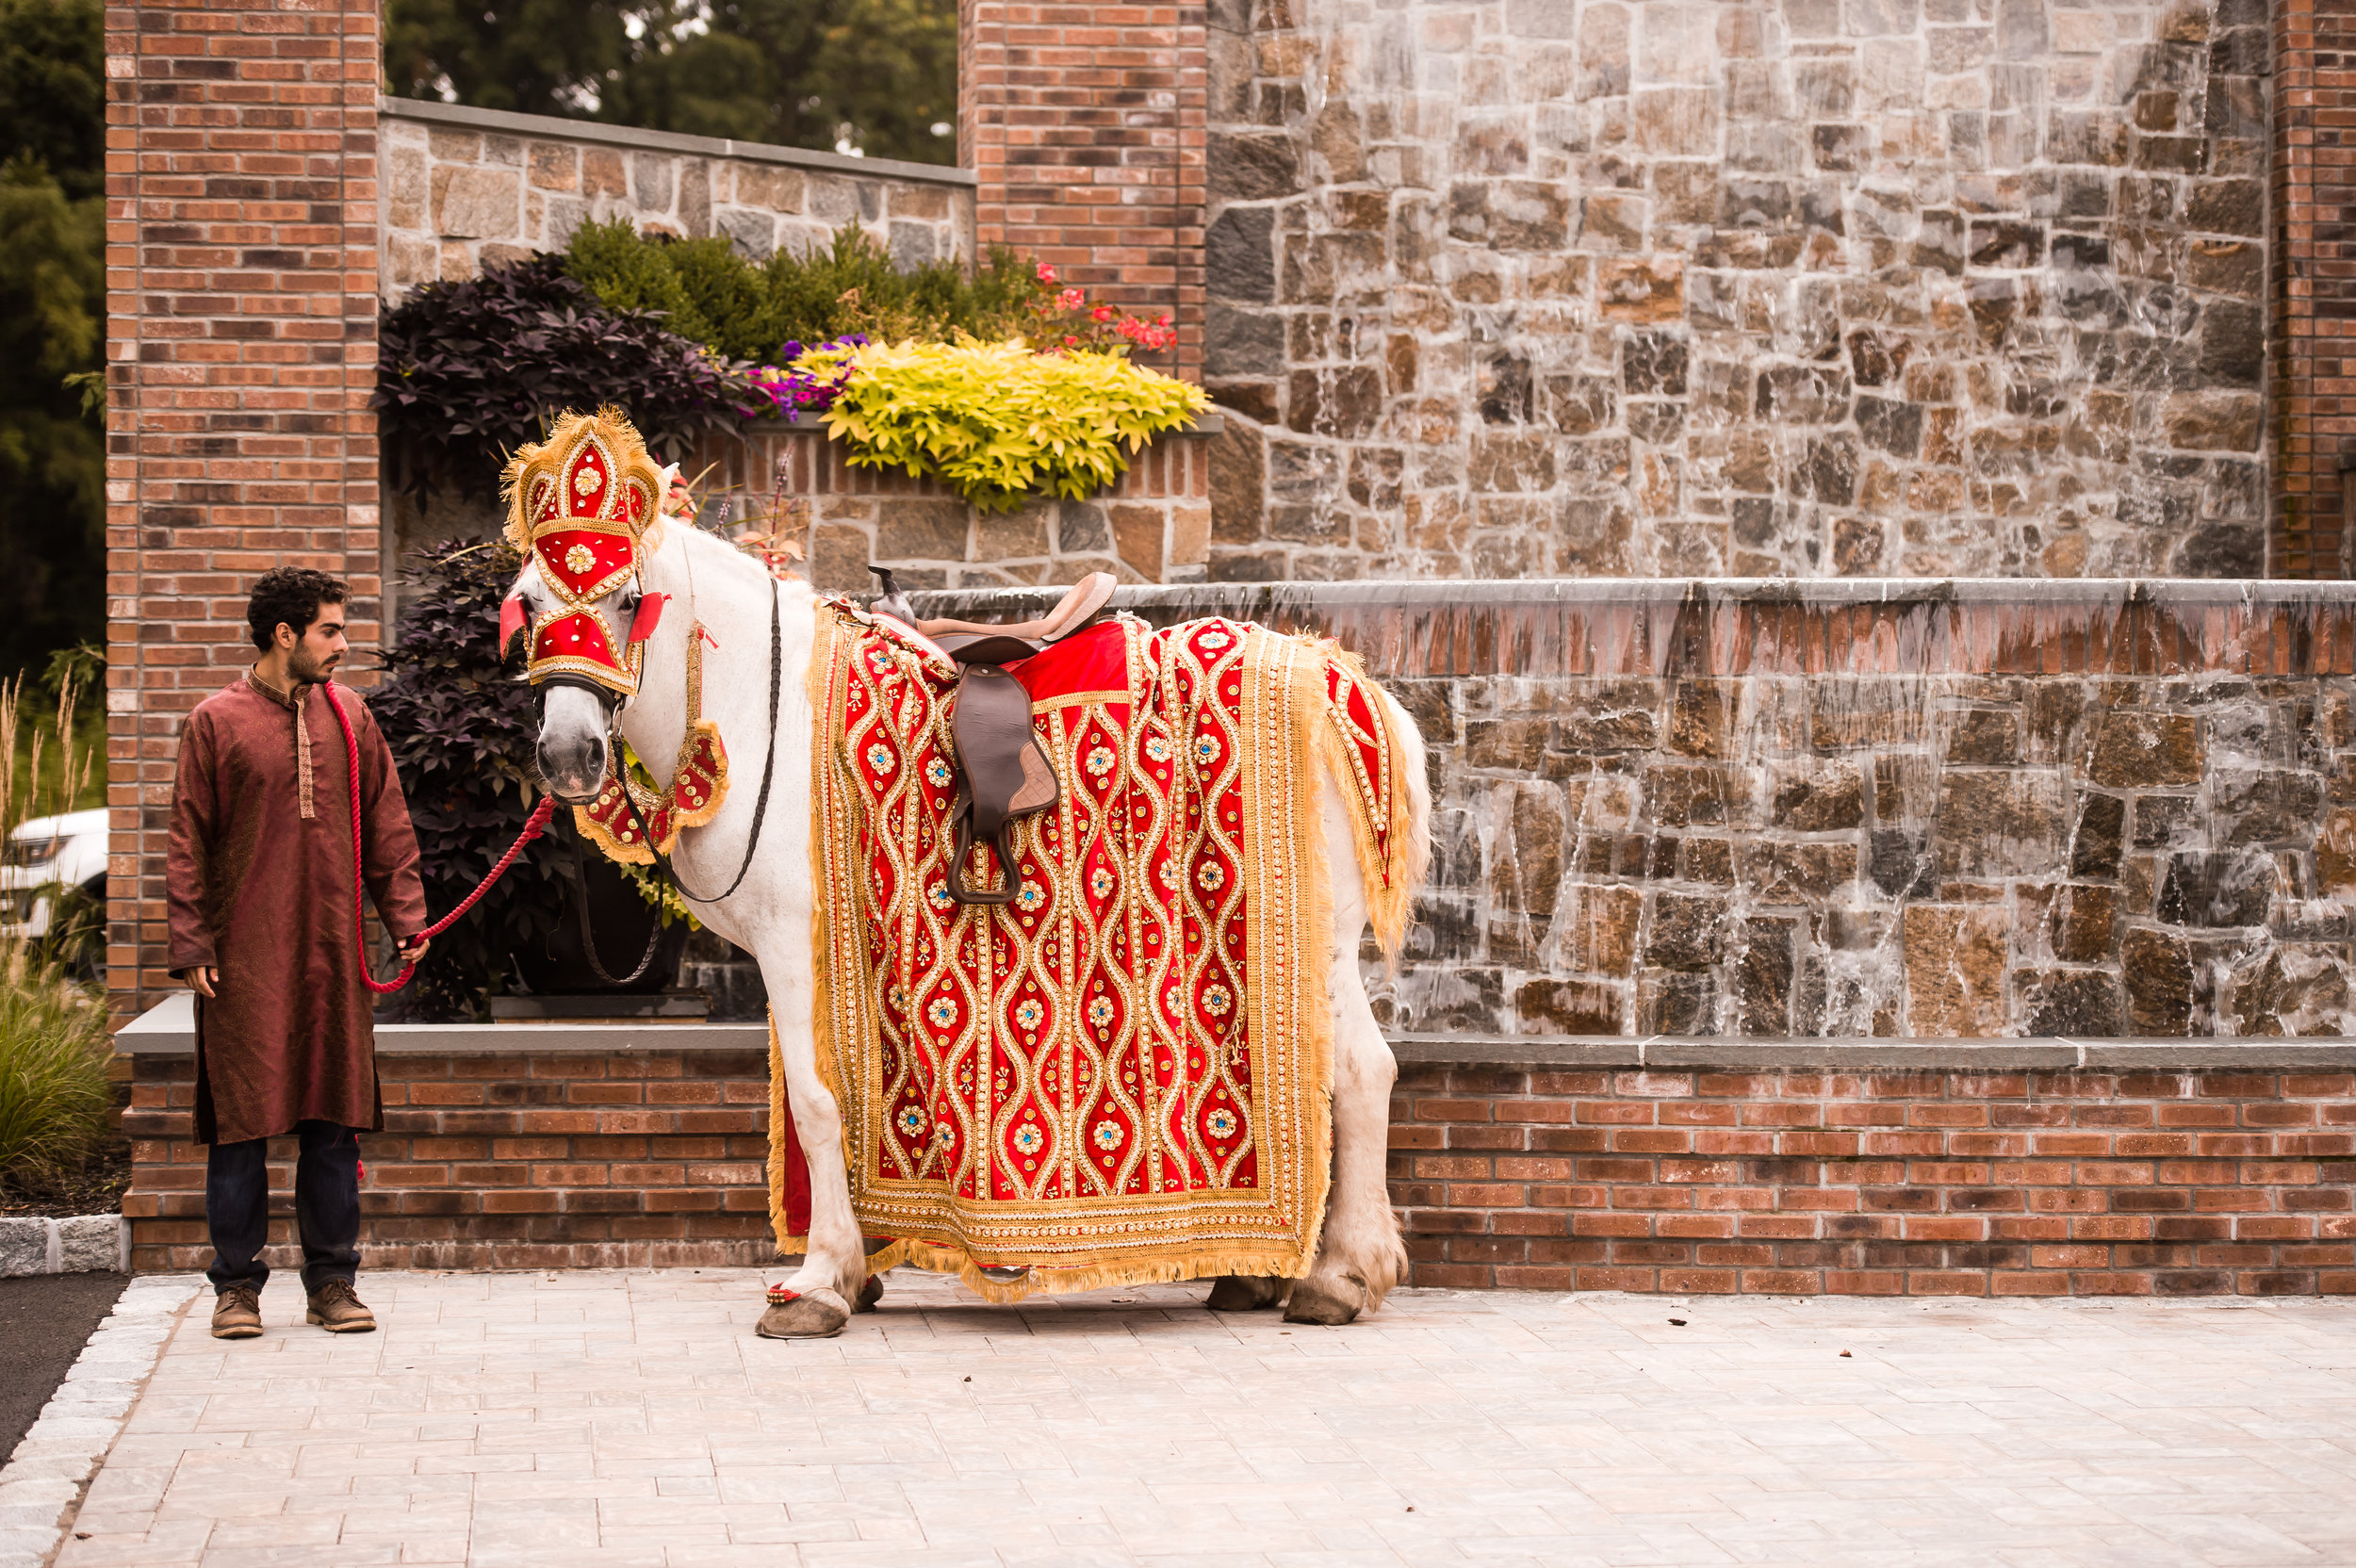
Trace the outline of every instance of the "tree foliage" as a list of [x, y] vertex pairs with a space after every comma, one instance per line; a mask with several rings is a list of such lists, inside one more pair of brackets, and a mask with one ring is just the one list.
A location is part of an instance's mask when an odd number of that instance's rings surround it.
[[449, 99], [477, 106], [593, 119], [655, 129], [938, 163], [955, 161], [956, 0], [652, 0], [636, 6], [564, 0], [390, 0], [385, 14], [388, 90], [403, 96]]
[[69, 200], [76, 201], [102, 194], [104, 175], [103, 21], [98, 0], [0, 0], [0, 145], [8, 158], [27, 158], [49, 169]]
[[0, 0], [0, 675], [41, 665], [52, 649], [104, 638], [104, 404], [86, 405], [82, 388], [101, 369], [104, 344], [102, 14], [96, 0]]

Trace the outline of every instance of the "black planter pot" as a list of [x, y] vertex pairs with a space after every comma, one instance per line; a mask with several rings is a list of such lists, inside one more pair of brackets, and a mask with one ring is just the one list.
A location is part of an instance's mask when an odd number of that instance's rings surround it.
[[[531, 992], [543, 995], [620, 994], [637, 995], [663, 991], [675, 986], [691, 930], [686, 922], [677, 922], [654, 938], [661, 916], [630, 881], [592, 845], [582, 845], [575, 858], [576, 835], [562, 811], [548, 832], [550, 839], [564, 841], [552, 856], [564, 906], [552, 933], [543, 941], [528, 942], [509, 950], [512, 972]], [[657, 948], [643, 975], [620, 986], [601, 978], [583, 947], [582, 915], [585, 910], [597, 959], [614, 977], [627, 976], [637, 966], [652, 938]]]

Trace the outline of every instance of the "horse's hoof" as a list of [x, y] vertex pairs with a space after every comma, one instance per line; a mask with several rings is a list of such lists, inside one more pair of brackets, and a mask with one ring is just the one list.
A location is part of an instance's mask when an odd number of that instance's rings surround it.
[[855, 1313], [872, 1313], [885, 1293], [881, 1274], [870, 1274], [862, 1285], [855, 1299], [853, 1309]]
[[1218, 1278], [1206, 1300], [1206, 1307], [1214, 1312], [1235, 1313], [1267, 1309], [1278, 1303], [1284, 1282], [1282, 1278], [1228, 1275]]
[[780, 1339], [836, 1336], [845, 1327], [850, 1314], [842, 1298], [832, 1290], [822, 1287], [799, 1294], [774, 1291], [768, 1307], [756, 1326], [756, 1334], [761, 1337]]
[[1284, 1316], [1284, 1321], [1328, 1326], [1342, 1326], [1352, 1322], [1361, 1310], [1359, 1298], [1354, 1295], [1345, 1296], [1329, 1289], [1311, 1280], [1295, 1282]]

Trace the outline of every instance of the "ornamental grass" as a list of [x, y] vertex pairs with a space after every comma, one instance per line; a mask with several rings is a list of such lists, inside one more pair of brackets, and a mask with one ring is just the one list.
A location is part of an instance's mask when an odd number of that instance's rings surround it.
[[[106, 1137], [114, 1093], [108, 1074], [111, 1049], [106, 1012], [99, 995], [70, 978], [69, 941], [103, 940], [103, 928], [94, 932], [68, 889], [51, 887], [41, 893], [52, 902], [52, 930], [36, 943], [15, 935], [0, 939], [0, 1182], [13, 1187], [45, 1184], [80, 1167]], [[54, 705], [28, 706], [22, 678], [0, 684], [0, 840], [11, 839], [22, 822], [90, 803], [93, 748], [80, 740], [89, 658], [67, 657], [53, 663]]]
[[14, 941], [0, 965], [0, 1181], [13, 1186], [41, 1184], [80, 1167], [106, 1136], [114, 1094], [108, 1072], [111, 1045], [105, 1007], [99, 1000], [36, 957], [25, 942]]

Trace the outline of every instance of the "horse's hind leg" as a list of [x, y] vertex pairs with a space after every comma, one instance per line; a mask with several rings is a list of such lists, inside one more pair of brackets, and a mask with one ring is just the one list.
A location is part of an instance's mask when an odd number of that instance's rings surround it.
[[1391, 1090], [1396, 1077], [1396, 1062], [1373, 1015], [1358, 967], [1357, 949], [1366, 921], [1365, 898], [1354, 855], [1347, 805], [1329, 780], [1324, 792], [1324, 824], [1336, 932], [1328, 983], [1333, 1021], [1332, 1116], [1334, 1149], [1333, 1177], [1318, 1251], [1308, 1274], [1294, 1283], [1284, 1315], [1287, 1321], [1331, 1324], [1349, 1323], [1362, 1311], [1376, 1308], [1405, 1271], [1406, 1256], [1387, 1188], [1386, 1170]]

